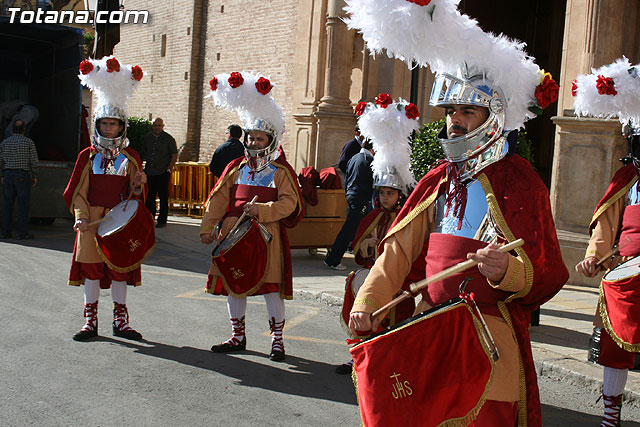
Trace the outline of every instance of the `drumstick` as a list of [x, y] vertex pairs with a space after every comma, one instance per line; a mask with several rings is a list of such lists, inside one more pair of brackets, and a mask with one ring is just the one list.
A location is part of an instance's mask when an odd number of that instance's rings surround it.
[[[246, 216], [247, 215], [246, 211], [243, 210], [243, 212], [236, 222], [232, 228], [229, 232], [228, 235], [231, 235], [237, 228]], [[256, 194], [251, 201], [248, 203], [252, 204], [257, 200], [258, 196]]]
[[106, 216], [98, 220], [88, 223], [88, 225], [86, 226], [90, 227], [94, 225], [102, 223], [104, 221], [110, 217]]
[[619, 242], [618, 244], [613, 246], [611, 250], [596, 263], [596, 266], [599, 266], [615, 254], [621, 249], [629, 243], [631, 242], [631, 238], [627, 235], [624, 240]]
[[[434, 282], [446, 279], [460, 272], [464, 271], [477, 265], [477, 261], [470, 259], [457, 264], [418, 282], [411, 284], [410, 287], [411, 292], [403, 291], [400, 295], [384, 306], [374, 312], [371, 316], [372, 320], [379, 316], [392, 307], [396, 305]], [[505, 253], [522, 246], [524, 243], [524, 239], [518, 239], [499, 248], [498, 251]]]

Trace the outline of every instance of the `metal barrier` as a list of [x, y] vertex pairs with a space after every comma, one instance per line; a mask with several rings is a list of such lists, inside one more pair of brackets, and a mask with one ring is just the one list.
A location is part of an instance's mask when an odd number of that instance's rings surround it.
[[199, 218], [204, 215], [205, 204], [208, 196], [213, 185], [213, 176], [208, 167], [208, 163], [184, 162], [177, 162], [172, 173], [169, 188], [169, 198], [170, 210], [178, 209], [185, 210], [188, 216]]

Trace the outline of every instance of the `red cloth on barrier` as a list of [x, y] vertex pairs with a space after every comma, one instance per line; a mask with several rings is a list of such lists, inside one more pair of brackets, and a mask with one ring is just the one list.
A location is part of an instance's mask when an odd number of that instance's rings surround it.
[[334, 167], [329, 167], [321, 170], [319, 175], [320, 179], [320, 188], [325, 189], [342, 189], [342, 185], [340, 177], [338, 173]]
[[318, 199], [316, 186], [320, 185], [320, 175], [314, 167], [310, 166], [302, 169], [298, 176], [298, 179], [302, 189], [302, 195], [305, 200], [312, 206], [316, 206], [318, 203]]
[[[474, 316], [466, 303], [444, 309], [436, 314], [421, 317], [413, 322], [354, 346], [350, 351], [353, 356], [361, 414], [364, 426], [404, 427], [409, 426], [436, 426], [447, 420], [462, 418], [470, 421], [477, 413], [484, 402], [484, 397], [493, 369], [493, 364], [484, 348], [473, 320]], [[389, 357], [395, 353], [401, 357]], [[450, 325], [460, 325], [454, 329]]]

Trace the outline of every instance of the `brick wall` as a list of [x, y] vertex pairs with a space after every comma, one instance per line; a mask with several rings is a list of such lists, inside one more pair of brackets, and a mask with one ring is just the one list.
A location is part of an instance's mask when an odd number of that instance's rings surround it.
[[[144, 72], [144, 77], [129, 104], [129, 115], [147, 118], [151, 115], [153, 119], [160, 117], [164, 120], [166, 132], [170, 133], [176, 140], [178, 147], [186, 142], [187, 128], [187, 115], [191, 62], [191, 53], [194, 7], [191, 1], [171, 2], [160, 2], [149, 0], [128, 0], [125, 7], [129, 10], [148, 10], [150, 14], [148, 24], [122, 24], [121, 29], [121, 40], [114, 49], [114, 54], [124, 63], [140, 65]], [[165, 56], [161, 56], [163, 35], [166, 37]]]
[[[297, 19], [298, 0], [215, 0], [209, 2], [207, 34], [205, 52], [205, 77], [202, 90], [208, 90], [208, 82], [213, 75], [218, 73], [247, 70], [260, 72], [269, 77], [276, 86], [273, 90], [273, 95], [285, 111], [286, 123], [286, 132], [283, 138], [283, 146], [286, 152], [293, 140], [292, 95], [294, 67], [295, 34]], [[203, 99], [200, 161], [209, 161], [215, 148], [224, 141], [226, 128], [230, 123], [239, 123], [236, 114], [213, 107], [211, 99]], [[220, 12], [223, 5], [224, 11]]]
[[[130, 10], [150, 10], [149, 24], [130, 24], [121, 26], [121, 40], [114, 52], [122, 62], [141, 65], [145, 76], [129, 105], [129, 115], [145, 117], [162, 117], [165, 121], [165, 130], [174, 136], [179, 146], [187, 141], [187, 122], [195, 113], [194, 108], [200, 108], [201, 123], [199, 152], [192, 155], [202, 162], [209, 162], [214, 149], [225, 141], [226, 126], [238, 122], [236, 114], [215, 108], [210, 99], [204, 99], [189, 110], [189, 85], [191, 81], [204, 95], [208, 94], [209, 80], [216, 73], [246, 70], [255, 70], [269, 76], [276, 85], [273, 94], [285, 111], [287, 132], [282, 141], [287, 152], [292, 141], [292, 87], [298, 0], [215, 0], [207, 2], [190, 1], [180, 2], [162, 2], [163, 8], [151, 0], [128, 0], [126, 6]], [[197, 58], [192, 58], [192, 40], [194, 28], [194, 8], [203, 3], [209, 3], [204, 15], [208, 19], [202, 33], [205, 38], [204, 54]], [[204, 67], [203, 79], [189, 75], [193, 59]], [[161, 57], [162, 35], [166, 35], [166, 57]]]

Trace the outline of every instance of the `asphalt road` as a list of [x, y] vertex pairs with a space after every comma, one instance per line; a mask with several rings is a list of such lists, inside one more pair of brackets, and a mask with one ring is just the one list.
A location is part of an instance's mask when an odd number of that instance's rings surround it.
[[[285, 331], [286, 363], [268, 361], [270, 346], [265, 301], [260, 297], [250, 298], [247, 313], [248, 352], [229, 355], [210, 353], [210, 346], [226, 339], [230, 331], [225, 299], [202, 293], [208, 267], [208, 256], [161, 242], [143, 269], [143, 287], [129, 290], [128, 304], [132, 325], [144, 335], [145, 341], [135, 342], [113, 337], [111, 331], [111, 301], [109, 291], [102, 291], [99, 311], [100, 337], [90, 342], [78, 343], [70, 338], [82, 325], [82, 289], [66, 285], [73, 235], [64, 227], [33, 230], [39, 238], [28, 242], [0, 241], [0, 340], [2, 347], [0, 354], [0, 426], [111, 426], [115, 425], [158, 426], [356, 426], [360, 424], [356, 398], [350, 377], [333, 374], [334, 366], [347, 360], [348, 355], [343, 333], [337, 319], [338, 308], [302, 298], [287, 303], [287, 325]], [[595, 403], [597, 394], [580, 386], [541, 379], [544, 426], [573, 426], [598, 425], [601, 403]], [[640, 421], [640, 409], [624, 408], [624, 419]]]

